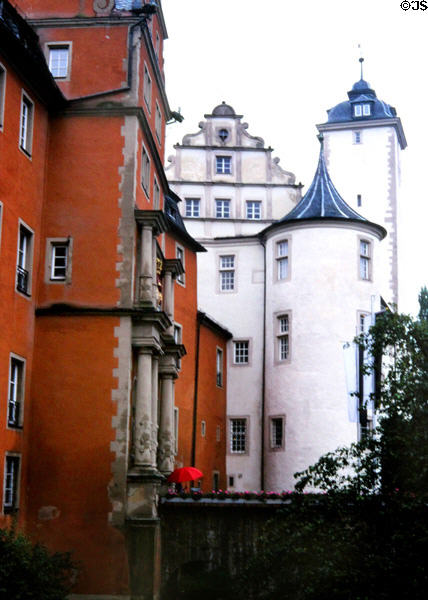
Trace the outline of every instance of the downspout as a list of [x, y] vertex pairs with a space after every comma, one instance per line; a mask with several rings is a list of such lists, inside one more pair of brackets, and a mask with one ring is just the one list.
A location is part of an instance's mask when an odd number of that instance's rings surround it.
[[197, 419], [198, 390], [199, 368], [199, 359], [200, 337], [200, 319], [198, 315], [197, 319], [196, 340], [195, 365], [194, 395], [193, 410], [192, 434], [191, 457], [191, 466], [195, 466], [196, 452], [196, 441]]
[[265, 490], [265, 391], [266, 369], [266, 294], [267, 290], [266, 281], [266, 245], [264, 240], [260, 239], [261, 244], [263, 247], [264, 273], [263, 296], [263, 335], [262, 358], [262, 379], [261, 402], [261, 461], [260, 468], [261, 490]]

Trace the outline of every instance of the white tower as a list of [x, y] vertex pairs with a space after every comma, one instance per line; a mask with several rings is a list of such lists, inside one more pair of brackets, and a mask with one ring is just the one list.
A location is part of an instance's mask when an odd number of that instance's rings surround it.
[[398, 270], [397, 266], [398, 238], [397, 226], [399, 202], [400, 174], [400, 152], [407, 144], [400, 118], [393, 107], [377, 98], [376, 93], [364, 79], [362, 69], [363, 59], [361, 58], [361, 77], [348, 93], [348, 100], [340, 103], [329, 110], [327, 122], [317, 126], [319, 131], [324, 134], [326, 163], [330, 174], [338, 190], [350, 205], [370, 220], [383, 226], [387, 231], [388, 235], [381, 249], [381, 258], [382, 270], [380, 282], [381, 293], [386, 302], [398, 305]]

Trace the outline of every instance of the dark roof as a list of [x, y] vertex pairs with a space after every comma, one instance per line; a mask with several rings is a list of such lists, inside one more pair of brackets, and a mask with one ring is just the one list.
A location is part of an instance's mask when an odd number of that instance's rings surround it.
[[[377, 98], [375, 91], [370, 87], [369, 83], [362, 79], [356, 82], [348, 93], [349, 100], [340, 103], [328, 110], [328, 123], [346, 122], [351, 121], [372, 120], [389, 118], [393, 118], [397, 117], [395, 108]], [[358, 103], [369, 103], [371, 107], [370, 115], [363, 115], [359, 117], [354, 117], [353, 105]]]
[[211, 114], [205, 114], [204, 116], [205, 118], [212, 117], [226, 117], [233, 118], [237, 119], [242, 118], [243, 115], [237, 115], [235, 111], [231, 105], [226, 104], [223, 100], [222, 103], [214, 108]]
[[320, 136], [321, 140], [320, 154], [317, 169], [313, 180], [306, 193], [294, 209], [279, 221], [280, 222], [293, 220], [330, 218], [341, 219], [349, 219], [366, 221], [366, 219], [353, 210], [343, 199], [332, 183], [326, 167], [323, 150], [322, 136]]
[[177, 205], [182, 200], [171, 190], [169, 190], [168, 195], [165, 195], [164, 208], [164, 212], [166, 216], [169, 228], [169, 230], [176, 234], [178, 238], [195, 252], [203, 252], [207, 250], [195, 240], [187, 231]]

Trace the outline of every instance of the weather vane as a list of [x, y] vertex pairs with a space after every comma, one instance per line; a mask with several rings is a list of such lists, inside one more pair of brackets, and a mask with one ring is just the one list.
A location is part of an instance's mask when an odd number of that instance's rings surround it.
[[360, 56], [359, 60], [360, 64], [360, 79], [363, 80], [363, 65], [364, 59], [362, 55], [362, 51], [361, 44], [358, 44], [358, 47], [360, 51]]

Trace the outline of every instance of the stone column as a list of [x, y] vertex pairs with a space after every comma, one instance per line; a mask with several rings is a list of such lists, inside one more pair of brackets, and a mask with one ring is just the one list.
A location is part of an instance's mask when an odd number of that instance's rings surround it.
[[151, 442], [151, 460], [153, 465], [156, 465], [157, 458], [158, 438], [159, 423], [158, 422], [158, 365], [159, 361], [158, 356], [154, 355], [152, 357], [152, 395], [151, 414], [152, 426], [151, 431], [152, 435]]
[[165, 270], [164, 279], [164, 310], [171, 321], [171, 326], [167, 328], [165, 333], [173, 338], [174, 332], [174, 328], [173, 324], [174, 320], [174, 288], [172, 274], [171, 270], [167, 269], [169, 270]]
[[151, 225], [144, 224], [142, 227], [141, 254], [141, 260], [140, 288], [139, 301], [146, 302], [153, 303], [153, 275], [155, 271], [153, 268], [153, 233]]
[[152, 240], [151, 258], [152, 256], [152, 272], [153, 276], [152, 281], [152, 297], [154, 305], [157, 309], [159, 308], [158, 303], [158, 298], [159, 294], [157, 276], [157, 251], [156, 240], [154, 237]]
[[161, 392], [160, 415], [159, 443], [158, 464], [159, 471], [164, 474], [168, 474], [173, 471], [174, 467], [175, 448], [174, 425], [174, 420], [173, 416], [174, 410], [174, 382], [175, 374], [170, 370], [161, 372]]
[[146, 468], [155, 466], [152, 455], [152, 352], [150, 348], [140, 348], [138, 356], [137, 384], [135, 414], [134, 432], [135, 448], [135, 466]]

